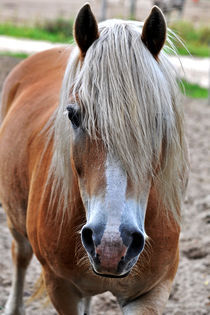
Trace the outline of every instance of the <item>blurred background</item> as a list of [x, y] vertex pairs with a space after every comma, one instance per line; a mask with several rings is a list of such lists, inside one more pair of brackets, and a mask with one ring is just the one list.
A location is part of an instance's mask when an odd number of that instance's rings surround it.
[[[179, 57], [170, 56], [170, 60], [174, 65], [182, 78], [181, 90], [183, 94], [183, 102], [186, 120], [186, 128], [190, 151], [191, 161], [191, 172], [188, 190], [185, 202], [182, 229], [180, 240], [180, 261], [179, 268], [164, 315], [205, 315], [210, 314], [210, 180], [210, 99], [209, 95], [210, 73], [210, 0], [90, 0], [91, 8], [99, 21], [109, 18], [135, 19], [142, 21], [148, 16], [152, 6], [156, 4], [163, 10], [170, 28], [181, 37], [185, 47], [178, 41], [174, 41]], [[84, 4], [85, 0], [0, 0], [0, 96], [3, 83], [8, 73], [20, 62], [33, 53], [59, 45], [73, 43], [73, 22], [80, 7]], [[11, 272], [12, 268], [10, 254], [11, 237], [7, 227], [5, 214], [0, 207], [0, 314], [4, 307], [11, 284]], [[109, 293], [94, 297], [91, 315], [119, 315], [121, 312], [114, 297]], [[40, 267], [35, 258], [28, 271], [24, 296], [26, 301], [33, 290], [33, 286], [40, 272]], [[52, 306], [40, 310], [41, 301], [37, 301], [27, 305], [27, 314], [34, 315], [40, 314], [45, 315], [56, 314]]]
[[[182, 39], [186, 43], [187, 47], [192, 55], [205, 57], [209, 56], [210, 34], [210, 0], [93, 0], [89, 1], [96, 16], [99, 21], [109, 18], [113, 18], [134, 19], [142, 21], [148, 15], [152, 5], [156, 4], [162, 9], [167, 19], [169, 25]], [[80, 0], [0, 0], [0, 35], [4, 35], [37, 39], [48, 40], [52, 42], [70, 42], [72, 38], [72, 32], [73, 20], [84, 1]], [[189, 53], [180, 45], [178, 45], [179, 53], [183, 55]]]
[[[132, 16], [140, 20], [144, 19], [153, 4], [155, 3], [169, 12], [172, 9], [177, 9], [182, 11], [181, 18], [196, 23], [205, 23], [209, 22], [210, 4], [210, 0], [161, 0], [157, 1], [147, 0], [91, 0], [89, 1], [98, 19], [111, 18], [115, 17], [122, 18], [128, 18]], [[74, 18], [79, 8], [83, 5], [85, 1], [79, 0], [1, 0], [0, 5], [0, 18], [1, 22], [6, 22], [10, 21], [16, 24], [34, 25], [44, 21], [47, 19], [55, 20], [57, 18]]]

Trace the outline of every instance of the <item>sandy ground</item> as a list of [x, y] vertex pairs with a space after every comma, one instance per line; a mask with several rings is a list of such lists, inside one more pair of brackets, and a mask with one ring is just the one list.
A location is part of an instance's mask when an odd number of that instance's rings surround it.
[[[184, 205], [184, 211], [180, 247], [180, 260], [179, 269], [173, 287], [170, 298], [165, 309], [164, 315], [205, 315], [210, 314], [210, 211], [210, 106], [208, 106], [206, 100], [195, 100], [185, 99], [186, 124], [191, 158], [191, 172], [187, 196]], [[2, 209], [0, 209], [0, 313], [1, 313], [8, 295], [11, 284], [11, 272], [12, 268], [10, 254], [10, 248], [11, 238], [6, 223], [6, 218]], [[109, 315], [116, 315], [121, 314], [114, 297], [107, 293], [100, 296], [94, 297], [92, 304], [92, 315], [99, 315], [106, 314]], [[32, 291], [33, 286], [40, 272], [40, 267], [35, 258], [34, 258], [28, 270], [24, 295], [26, 302]], [[0, 91], [1, 89], [3, 80], [10, 70], [20, 60], [13, 58], [0, 56]], [[35, 315], [39, 314], [44, 315], [56, 314], [52, 307], [44, 309], [40, 306], [40, 302], [36, 301], [26, 307], [26, 313], [29, 315]]]

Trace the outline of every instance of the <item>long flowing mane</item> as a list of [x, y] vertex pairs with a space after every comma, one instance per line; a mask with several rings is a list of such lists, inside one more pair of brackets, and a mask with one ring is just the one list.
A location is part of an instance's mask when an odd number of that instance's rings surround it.
[[76, 46], [70, 57], [63, 80], [59, 107], [55, 113], [52, 128], [54, 139], [54, 148], [49, 177], [53, 179], [52, 195], [55, 195], [56, 188], [63, 193], [60, 202], [64, 211], [68, 209], [71, 177], [70, 152], [70, 144], [72, 133], [70, 124], [64, 113], [69, 102], [75, 102], [80, 106], [83, 119], [83, 127], [91, 138], [97, 138], [98, 133], [108, 150], [118, 158], [135, 185], [144, 181], [145, 176], [152, 176], [153, 182], [166, 209], [178, 220], [180, 206], [183, 196], [187, 165], [187, 153], [183, 130], [183, 113], [180, 105], [179, 90], [174, 69], [168, 60], [167, 55], [163, 50], [160, 54], [158, 61], [154, 58], [141, 40], [142, 23], [131, 21], [111, 20], [99, 24], [100, 36], [88, 50], [82, 65], [79, 50]]

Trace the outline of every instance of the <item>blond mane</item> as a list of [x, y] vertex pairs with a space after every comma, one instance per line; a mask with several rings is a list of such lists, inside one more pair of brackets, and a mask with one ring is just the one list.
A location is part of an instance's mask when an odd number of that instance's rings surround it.
[[72, 51], [64, 76], [59, 106], [54, 117], [54, 122], [51, 130], [54, 136], [54, 148], [49, 177], [53, 178], [52, 196], [59, 187], [63, 193], [60, 202], [64, 211], [68, 209], [71, 177], [70, 152], [70, 144], [72, 131], [70, 123], [64, 113], [69, 102], [69, 96], [71, 90], [71, 99], [81, 107], [83, 120], [83, 127], [90, 136], [94, 138], [99, 134], [108, 150], [118, 158], [134, 183], [144, 182], [145, 176], [152, 176], [153, 182], [166, 209], [171, 212], [175, 219], [179, 220], [179, 212], [186, 180], [187, 168], [187, 153], [183, 128], [183, 113], [180, 105], [179, 90], [175, 71], [168, 60], [167, 55], [163, 50], [160, 54], [157, 62], [141, 40], [142, 23], [132, 21], [110, 20], [99, 24], [100, 36], [87, 51], [83, 64], [81, 64], [79, 51], [77, 47]]

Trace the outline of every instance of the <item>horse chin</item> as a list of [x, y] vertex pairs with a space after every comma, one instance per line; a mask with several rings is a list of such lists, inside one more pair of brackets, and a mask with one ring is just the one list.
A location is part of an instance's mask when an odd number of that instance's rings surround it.
[[107, 270], [103, 268], [101, 268], [100, 262], [97, 258], [97, 256], [94, 260], [93, 258], [89, 256], [90, 261], [93, 272], [97, 275], [101, 277], [110, 278], [118, 278], [118, 279], [127, 277], [130, 273], [136, 263], [138, 259], [138, 256], [134, 258], [129, 261], [124, 260], [119, 262], [118, 267], [115, 269], [110, 270], [112, 269]]
[[106, 274], [100, 273], [95, 270], [94, 269], [93, 267], [92, 269], [93, 271], [96, 275], [107, 278], [118, 278], [118, 279], [127, 277], [129, 275], [130, 271], [130, 270], [127, 272], [123, 274], [118, 275], [110, 274]]

